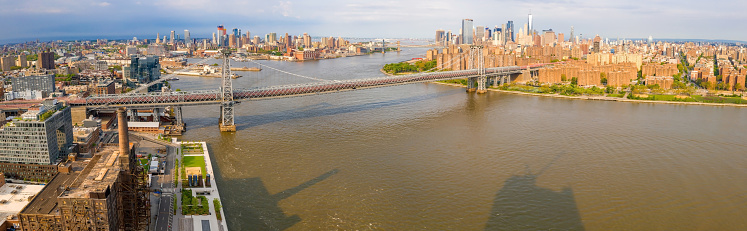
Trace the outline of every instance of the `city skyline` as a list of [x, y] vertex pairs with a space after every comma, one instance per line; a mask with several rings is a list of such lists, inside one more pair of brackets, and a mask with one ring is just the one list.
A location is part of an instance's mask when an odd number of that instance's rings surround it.
[[576, 34], [589, 38], [596, 34], [612, 38], [643, 38], [647, 37], [677, 39], [746, 40], [747, 32], [734, 29], [729, 22], [747, 21], [747, 15], [741, 15], [738, 9], [743, 9], [747, 3], [735, 1], [710, 5], [704, 5], [695, 1], [624, 2], [564, 1], [535, 1], [527, 2], [507, 1], [487, 3], [476, 1], [471, 4], [441, 1], [375, 2], [352, 3], [339, 1], [327, 1], [319, 3], [292, 1], [254, 1], [250, 2], [226, 1], [219, 5], [202, 0], [113, 2], [105, 1], [77, 1], [60, 3], [33, 0], [20, 2], [4, 1], [0, 25], [13, 33], [0, 34], [0, 43], [10, 43], [37, 39], [48, 40], [70, 38], [119, 37], [124, 38], [133, 37], [155, 39], [156, 33], [167, 34], [173, 30], [177, 31], [190, 30], [193, 38], [210, 38], [215, 26], [223, 24], [230, 28], [239, 28], [259, 35], [271, 32], [297, 34], [307, 33], [321, 36], [409, 38], [431, 38], [434, 30], [459, 30], [462, 19], [469, 18], [474, 19], [474, 25], [492, 27], [511, 20], [523, 26], [530, 11], [534, 18], [533, 28], [538, 31], [546, 29], [568, 33], [571, 26], [575, 26]]

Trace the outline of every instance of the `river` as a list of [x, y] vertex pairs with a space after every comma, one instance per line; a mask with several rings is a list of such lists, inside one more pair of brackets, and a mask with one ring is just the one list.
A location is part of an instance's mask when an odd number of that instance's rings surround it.
[[[208, 141], [230, 230], [549, 230], [747, 230], [747, 132], [747, 108], [629, 103], [560, 99], [489, 92], [481, 95], [465, 93], [464, 89], [431, 83], [422, 83], [340, 93], [281, 99], [243, 102], [236, 107], [237, 133], [220, 133], [218, 127], [218, 106], [184, 107], [184, 114], [188, 129], [182, 139]], [[348, 79], [382, 76], [379, 70], [383, 64], [405, 60], [424, 54], [424, 49], [412, 49], [400, 52], [306, 62], [261, 61], [269, 65], [293, 73], [325, 79]], [[247, 72], [234, 81], [234, 87], [243, 88], [314, 81], [265, 69], [260, 72]], [[181, 77], [171, 85], [182, 90], [218, 89], [220, 78]]]

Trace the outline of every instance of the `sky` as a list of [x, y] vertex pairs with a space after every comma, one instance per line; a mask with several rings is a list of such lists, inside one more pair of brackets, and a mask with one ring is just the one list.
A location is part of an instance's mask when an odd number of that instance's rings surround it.
[[173, 30], [182, 36], [185, 29], [190, 30], [192, 38], [210, 38], [218, 25], [224, 24], [227, 29], [237, 28], [260, 36], [272, 32], [295, 35], [308, 33], [312, 36], [354, 37], [365, 38], [434, 38], [437, 28], [458, 33], [463, 18], [472, 18], [475, 26], [495, 26], [513, 20], [518, 31], [526, 22], [530, 10], [534, 18], [535, 30], [552, 29], [558, 33], [568, 34], [571, 26], [575, 26], [575, 34], [586, 38], [598, 35], [609, 38], [635, 38], [710, 39], [747, 41], [747, 13], [747, 0], [713, 0], [709, 1], [691, 0], [627, 0], [623, 1], [589, 0], [452, 0], [448, 1], [432, 0], [377, 1], [333, 0], [314, 1], [268, 0], [68, 0], [0, 0], [0, 43], [16, 42], [39, 39], [43, 41], [62, 39], [129, 38], [154, 39], [159, 32], [162, 38]]

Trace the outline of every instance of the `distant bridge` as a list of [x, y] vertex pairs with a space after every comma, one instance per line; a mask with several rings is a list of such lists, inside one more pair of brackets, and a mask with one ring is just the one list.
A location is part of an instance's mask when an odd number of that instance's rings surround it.
[[162, 108], [168, 106], [175, 107], [177, 126], [183, 126], [181, 115], [181, 106], [208, 105], [219, 104], [221, 108], [220, 125], [221, 131], [235, 131], [233, 106], [241, 101], [254, 100], [262, 100], [313, 95], [340, 92], [417, 83], [459, 79], [467, 79], [469, 83], [467, 90], [482, 93], [486, 92], [487, 85], [491, 82], [495, 84], [508, 82], [511, 75], [526, 73], [550, 64], [537, 64], [525, 66], [517, 66], [484, 68], [484, 63], [481, 46], [472, 46], [468, 56], [462, 54], [442, 63], [442, 69], [454, 62], [460, 62], [467, 58], [468, 70], [448, 71], [434, 70], [413, 74], [385, 76], [381, 77], [345, 80], [328, 80], [294, 74], [267, 66], [267, 68], [287, 74], [314, 80], [319, 82], [248, 88], [233, 89], [230, 74], [230, 64], [229, 59], [230, 53], [226, 50], [222, 50], [222, 83], [220, 88], [215, 90], [208, 90], [167, 92], [133, 93], [172, 77], [168, 75], [126, 94], [99, 95], [82, 98], [71, 98], [66, 100], [71, 106], [84, 107], [91, 109], [126, 107], [130, 109], [147, 108]]

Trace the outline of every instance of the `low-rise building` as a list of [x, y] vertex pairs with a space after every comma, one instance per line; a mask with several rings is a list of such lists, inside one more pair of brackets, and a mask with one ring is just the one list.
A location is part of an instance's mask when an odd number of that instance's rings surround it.
[[74, 142], [78, 144], [79, 150], [81, 152], [94, 152], [98, 145], [97, 143], [101, 134], [101, 130], [97, 127], [73, 127]]

